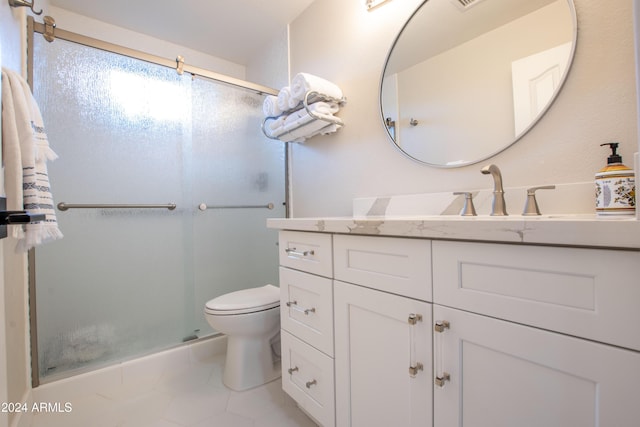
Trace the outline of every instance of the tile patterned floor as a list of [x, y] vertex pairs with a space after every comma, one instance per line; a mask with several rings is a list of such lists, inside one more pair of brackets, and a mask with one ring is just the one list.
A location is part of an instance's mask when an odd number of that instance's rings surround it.
[[175, 372], [167, 372], [150, 386], [146, 384], [123, 384], [73, 399], [71, 413], [40, 413], [33, 416], [31, 427], [316, 427], [313, 422], [297, 408], [293, 400], [282, 391], [280, 380], [243, 392], [230, 391], [221, 382], [225, 354], [219, 354], [208, 360], [191, 365]]

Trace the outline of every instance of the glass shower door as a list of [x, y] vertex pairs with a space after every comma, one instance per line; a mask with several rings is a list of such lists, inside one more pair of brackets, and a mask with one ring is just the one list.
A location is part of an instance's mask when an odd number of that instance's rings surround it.
[[[193, 196], [195, 204], [206, 204], [208, 208], [204, 210], [197, 209], [194, 216], [194, 242], [193, 267], [195, 287], [194, 310], [196, 317], [194, 321], [201, 334], [212, 331], [202, 314], [205, 303], [210, 299], [235, 290], [278, 283], [278, 270], [277, 231], [266, 229], [266, 219], [270, 217], [284, 217], [284, 149], [281, 143], [266, 139], [261, 130], [263, 96], [205, 79], [195, 79], [192, 86], [193, 104], [192, 164]], [[271, 203], [274, 209], [266, 208]]]
[[[35, 249], [39, 378], [67, 376], [76, 368], [89, 369], [165, 349], [187, 340], [213, 333], [202, 315], [207, 300], [226, 292], [277, 282], [277, 234], [265, 226], [266, 217], [284, 216], [284, 147], [261, 136], [259, 127], [262, 97], [247, 91], [187, 75], [177, 75], [176, 70], [61, 40], [49, 43], [36, 36], [34, 52], [34, 93], [41, 108], [51, 146], [61, 157], [48, 165], [54, 201], [70, 204], [176, 204], [177, 208], [74, 208], [56, 213], [64, 239]], [[216, 206], [274, 204], [276, 209], [252, 208], [229, 208], [197, 209], [200, 203]]]

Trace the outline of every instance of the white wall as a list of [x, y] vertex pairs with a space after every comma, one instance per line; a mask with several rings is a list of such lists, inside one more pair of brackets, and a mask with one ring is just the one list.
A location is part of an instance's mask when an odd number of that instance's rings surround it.
[[349, 101], [339, 114], [346, 124], [337, 134], [313, 138], [305, 144], [292, 146], [294, 217], [351, 215], [351, 199], [363, 196], [473, 190], [492, 187], [491, 179], [479, 173], [484, 163], [495, 163], [502, 169], [506, 187], [592, 181], [594, 175], [605, 163], [607, 152], [599, 143], [621, 141], [621, 153], [626, 163], [633, 165], [633, 153], [638, 150], [632, 0], [601, 1], [597, 0], [574, 0], [578, 16], [578, 42], [574, 63], [562, 92], [541, 122], [513, 147], [483, 163], [455, 169], [440, 169], [422, 165], [407, 158], [395, 149], [388, 140], [379, 115], [378, 98], [379, 79], [388, 50], [404, 22], [422, 1], [418, 0], [393, 0], [368, 13], [361, 1], [318, 0], [292, 23], [290, 32], [291, 44], [291, 75], [302, 71], [317, 74], [340, 85]]
[[255, 83], [276, 89], [279, 89], [289, 84], [289, 70], [288, 53], [289, 51], [288, 28], [283, 28], [279, 35], [274, 39], [269, 41], [260, 49], [258, 54], [246, 65], [246, 80]]

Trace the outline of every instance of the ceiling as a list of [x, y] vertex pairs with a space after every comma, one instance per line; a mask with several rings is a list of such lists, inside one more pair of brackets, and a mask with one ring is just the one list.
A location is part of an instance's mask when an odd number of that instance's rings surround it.
[[267, 43], [282, 34], [286, 26], [315, 0], [133, 0], [88, 1], [84, 0], [50, 0], [51, 5], [85, 16], [197, 50], [238, 64], [245, 65], [250, 62], [252, 56]]

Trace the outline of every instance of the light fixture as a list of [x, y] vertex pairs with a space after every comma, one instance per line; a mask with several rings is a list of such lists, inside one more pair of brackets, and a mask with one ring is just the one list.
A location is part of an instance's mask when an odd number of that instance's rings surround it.
[[368, 11], [370, 11], [388, 1], [390, 0], [365, 0], [365, 4], [367, 8]]

